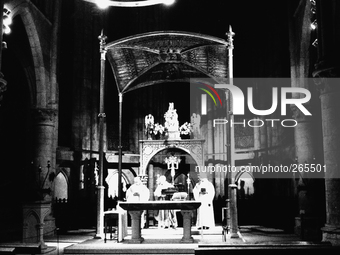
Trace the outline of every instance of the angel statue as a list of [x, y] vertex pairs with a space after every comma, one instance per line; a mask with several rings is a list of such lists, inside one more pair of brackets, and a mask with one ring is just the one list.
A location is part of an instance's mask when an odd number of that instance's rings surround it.
[[145, 116], [145, 126], [147, 130], [151, 125], [152, 127], [154, 123], [154, 119], [153, 115], [149, 114]]
[[148, 137], [148, 139], [151, 139], [151, 135], [153, 131], [154, 125], [154, 119], [153, 115], [149, 114], [145, 116], [145, 128], [146, 128], [145, 132]]
[[193, 127], [193, 136], [196, 138], [200, 138], [200, 122], [201, 118], [199, 114], [193, 113], [191, 117], [191, 123]]

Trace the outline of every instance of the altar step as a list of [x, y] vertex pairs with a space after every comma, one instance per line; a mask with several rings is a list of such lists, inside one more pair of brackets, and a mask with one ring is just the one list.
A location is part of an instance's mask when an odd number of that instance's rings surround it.
[[234, 253], [247, 255], [254, 254], [258, 252], [262, 255], [269, 255], [273, 254], [278, 255], [283, 255], [288, 254], [292, 251], [292, 254], [322, 254], [333, 255], [340, 254], [340, 246], [333, 246], [329, 243], [316, 242], [318, 243], [310, 242], [299, 241], [297, 242], [291, 242], [287, 243], [283, 242], [270, 242], [254, 244], [240, 244], [236, 245], [224, 244], [205, 244], [199, 245], [197, 249], [195, 249], [195, 255], [215, 255], [234, 254]]
[[128, 235], [122, 243], [115, 240], [109, 240], [105, 243], [103, 239], [90, 238], [65, 247], [63, 254], [77, 255], [84, 254], [129, 254], [133, 255], [142, 254], [183, 254], [199, 255], [206, 254], [210, 255], [221, 254], [253, 254], [256, 252], [261, 252], [261, 254], [289, 254], [290, 251], [302, 254], [309, 254], [314, 251], [320, 254], [340, 254], [340, 246], [335, 247], [327, 243], [301, 241], [299, 236], [285, 233], [278, 229], [265, 228], [260, 226], [245, 226], [241, 228], [241, 234], [240, 238], [228, 238], [224, 242], [221, 232], [221, 227], [216, 227], [202, 232], [193, 227], [192, 231], [192, 235], [194, 239], [194, 243], [181, 243], [183, 232], [183, 228], [171, 229], [158, 229], [153, 227], [148, 229], [143, 229], [142, 234], [144, 241], [140, 244], [133, 244], [129, 243], [131, 236], [131, 229], [128, 228]]
[[164, 255], [177, 254], [195, 254], [195, 250], [198, 246], [198, 240], [194, 239], [194, 243], [181, 243], [183, 232], [183, 228], [171, 229], [172, 228], [166, 229], [151, 228], [149, 229], [143, 229], [142, 234], [144, 241], [140, 244], [135, 244], [129, 243], [131, 236], [131, 230], [128, 228], [128, 236], [124, 238], [124, 242], [118, 242], [115, 240], [107, 240], [105, 244], [104, 239], [90, 239], [83, 242], [68, 247], [64, 249], [64, 254], [80, 255], [81, 254], [127, 254], [131, 255], [138, 254], [160, 254]]
[[141, 244], [132, 244], [108, 242], [106, 244], [94, 239], [84, 243], [69, 247], [64, 250], [64, 254], [71, 254], [75, 255], [86, 254], [127, 254], [132, 255], [149, 254], [176, 255], [181, 254], [202, 255], [237, 254], [249, 255], [259, 252], [263, 255], [270, 254], [289, 254], [289, 252], [304, 254], [309, 254], [315, 252], [315, 254], [324, 254], [331, 255], [340, 254], [340, 247], [335, 247], [325, 243], [318, 243], [296, 242], [284, 243], [280, 242], [276, 243], [248, 244], [201, 244], [195, 243], [191, 244], [169, 243], [164, 244], [164, 243], [149, 242]]
[[197, 244], [180, 244], [176, 243], [170, 244], [145, 243], [141, 244], [124, 244], [126, 243], [118, 244], [108, 243], [104, 244], [102, 243], [86, 242], [81, 245], [77, 245], [69, 247], [64, 249], [64, 254], [71, 254], [75, 255], [86, 254], [127, 254], [131, 255], [144, 254], [160, 254], [164, 255], [177, 254], [195, 254], [195, 249], [197, 248]]

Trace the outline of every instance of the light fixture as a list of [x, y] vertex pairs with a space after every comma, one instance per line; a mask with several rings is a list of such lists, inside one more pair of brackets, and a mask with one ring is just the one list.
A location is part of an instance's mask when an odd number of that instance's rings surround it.
[[11, 31], [10, 27], [9, 27], [12, 23], [12, 19], [10, 15], [11, 11], [6, 8], [4, 8], [3, 11], [3, 31], [5, 34], [9, 34]]
[[311, 24], [311, 29], [314, 30], [317, 28], [317, 20], [315, 19]]
[[170, 5], [174, 4], [175, 0], [165, 0], [163, 1], [164, 3], [162, 4], [169, 5]]
[[313, 43], [311, 44], [315, 47], [319, 46], [318, 45], [318, 39], [315, 39]]
[[314, 0], [310, 0], [311, 4], [315, 6], [316, 5], [316, 1]]
[[96, 4], [101, 8], [106, 8], [110, 6], [121, 7], [139, 7], [150, 6], [160, 4], [170, 5], [174, 3], [176, 1], [174, 0], [137, 0], [133, 1], [113, 0], [86, 0], [84, 1], [91, 2]]
[[110, 3], [109, 4], [109, 0], [97, 0], [96, 2], [97, 6], [101, 9], [105, 9], [108, 8]]
[[316, 14], [316, 7], [314, 6], [312, 6], [311, 9], [312, 14]]

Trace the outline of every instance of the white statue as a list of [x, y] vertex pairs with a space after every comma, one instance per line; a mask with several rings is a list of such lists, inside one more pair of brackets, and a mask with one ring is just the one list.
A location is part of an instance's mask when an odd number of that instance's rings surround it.
[[145, 116], [145, 128], [147, 129], [152, 126], [153, 126], [154, 122], [154, 118], [153, 115], [149, 114]]
[[165, 128], [169, 129], [167, 130], [170, 131], [179, 131], [179, 124], [177, 111], [178, 110], [174, 109], [174, 103], [169, 103], [169, 107], [167, 112], [166, 112], [164, 116], [165, 120]]
[[193, 134], [195, 138], [200, 138], [200, 124], [201, 118], [199, 114], [193, 113], [191, 117], [191, 123], [193, 126]]

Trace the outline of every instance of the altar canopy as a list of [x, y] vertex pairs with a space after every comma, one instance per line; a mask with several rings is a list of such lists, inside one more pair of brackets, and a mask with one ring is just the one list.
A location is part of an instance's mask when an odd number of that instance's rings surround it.
[[212, 78], [216, 80], [228, 78], [228, 42], [222, 39], [210, 36], [195, 33], [172, 31], [161, 31], [141, 34], [128, 37], [109, 43], [104, 46], [107, 52], [106, 54], [113, 71], [119, 93], [124, 93], [139, 88], [155, 84], [167, 82], [189, 82], [189, 78]]
[[[104, 109], [104, 91], [105, 69], [105, 59], [107, 58], [110, 63], [115, 78], [119, 99], [119, 135], [118, 158], [118, 179], [121, 180], [122, 174], [122, 148], [121, 144], [122, 128], [122, 110], [123, 94], [136, 89], [156, 84], [174, 82], [190, 82], [190, 78], [211, 78], [218, 83], [225, 83], [225, 78], [232, 78], [231, 52], [233, 48], [232, 41], [233, 34], [230, 27], [228, 41], [215, 37], [196, 33], [175, 31], [164, 31], [139, 34], [128, 37], [106, 44], [105, 42], [106, 38], [103, 34], [99, 37], [100, 41], [101, 65], [100, 94], [100, 102], [99, 125], [100, 129], [99, 140], [99, 161], [100, 169], [103, 169], [104, 155], [104, 120], [105, 116]], [[101, 188], [98, 195], [97, 222], [97, 234], [102, 232], [103, 226], [103, 203], [104, 193]], [[196, 162], [200, 164], [204, 158], [199, 159], [202, 149], [197, 150], [197, 145], [196, 148], [188, 151], [189, 154], [197, 156]], [[121, 199], [121, 182], [118, 180], [118, 198]], [[100, 171], [99, 186], [102, 187], [103, 171]], [[143, 159], [141, 165], [143, 172], [148, 159]], [[151, 151], [154, 152], [162, 148], [158, 148]], [[146, 151], [141, 151], [142, 155]]]

